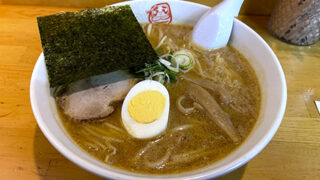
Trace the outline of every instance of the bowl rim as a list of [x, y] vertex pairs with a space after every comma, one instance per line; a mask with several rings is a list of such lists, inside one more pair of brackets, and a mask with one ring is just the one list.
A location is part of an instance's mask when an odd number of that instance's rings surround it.
[[[281, 97], [282, 97], [281, 101], [282, 103], [280, 107], [277, 112], [276, 120], [271, 127], [266, 133], [263, 138], [248, 151], [238, 158], [231, 163], [225, 165], [218, 168], [214, 171], [210, 170], [204, 172], [200, 174], [188, 175], [183, 175], [183, 172], [180, 177], [174, 176], [178, 174], [154, 175], [150, 174], [153, 179], [164, 179], [162, 178], [171, 179], [205, 179], [214, 177], [218, 177], [222, 175], [226, 174], [240, 167], [249, 161], [263, 150], [267, 144], [271, 141], [272, 137], [274, 136], [280, 125], [285, 112], [286, 105], [287, 101], [287, 89], [285, 77], [280, 63], [278, 59], [275, 54], [270, 47], [263, 38], [248, 26], [239, 20], [235, 19], [235, 23], [251, 33], [260, 41], [263, 46], [271, 55], [275, 62], [278, 71], [280, 75], [280, 79], [282, 86]], [[39, 70], [40, 62], [44, 57], [42, 52], [37, 61], [34, 67], [31, 78], [30, 85], [30, 98], [32, 110], [38, 125], [43, 133], [52, 145], [62, 154], [69, 160], [84, 169], [99, 176], [106, 178], [127, 179], [147, 179], [149, 174], [133, 173], [137, 176], [132, 176], [127, 174], [123, 174], [113, 171], [99, 167], [89, 162], [75, 154], [61, 143], [47, 125], [42, 117], [36, 100], [37, 96], [35, 92], [36, 84], [35, 77]], [[127, 1], [114, 4], [112, 5], [119, 5], [135, 3], [146, 0], [138, 0], [136, 1]], [[204, 5], [192, 2], [185, 1], [181, 1], [181, 2], [190, 4], [194, 6], [209, 7]], [[179, 1], [177, 0], [167, 0], [168, 2], [173, 1]]]

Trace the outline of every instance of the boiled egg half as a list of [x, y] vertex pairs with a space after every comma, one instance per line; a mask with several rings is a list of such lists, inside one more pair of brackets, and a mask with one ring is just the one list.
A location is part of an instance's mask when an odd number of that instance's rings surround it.
[[122, 118], [122, 122], [125, 128], [130, 135], [136, 138], [140, 138], [141, 139], [154, 137], [162, 132], [166, 129], [168, 120], [170, 102], [169, 101], [169, 94], [165, 86], [160, 83], [156, 81], [150, 80], [145, 80], [136, 84], [129, 92], [125, 98], [122, 107], [121, 114]]

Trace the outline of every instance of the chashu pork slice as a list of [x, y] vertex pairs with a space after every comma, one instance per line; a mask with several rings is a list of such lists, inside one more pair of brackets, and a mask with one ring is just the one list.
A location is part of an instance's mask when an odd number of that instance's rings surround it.
[[62, 109], [64, 113], [72, 119], [77, 121], [92, 120], [97, 120], [106, 117], [112, 113], [115, 109], [116, 102], [122, 101], [125, 97], [129, 91], [134, 85], [136, 83], [136, 79], [127, 79], [109, 83], [107, 84], [82, 89], [78, 86], [75, 91], [74, 87], [72, 92], [68, 91], [61, 96], [56, 98], [58, 105]]

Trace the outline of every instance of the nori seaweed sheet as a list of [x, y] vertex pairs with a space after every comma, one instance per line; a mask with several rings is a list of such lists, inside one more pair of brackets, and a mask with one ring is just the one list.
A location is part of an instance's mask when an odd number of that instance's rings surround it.
[[79, 11], [75, 12], [68, 12], [40, 17], [37, 18], [46, 65], [49, 78], [50, 87], [54, 87], [68, 84], [74, 81], [82, 79], [90, 76], [102, 74], [122, 69], [127, 69], [157, 60], [157, 55], [144, 33], [133, 13], [129, 5], [124, 6], [105, 6], [107, 7]]

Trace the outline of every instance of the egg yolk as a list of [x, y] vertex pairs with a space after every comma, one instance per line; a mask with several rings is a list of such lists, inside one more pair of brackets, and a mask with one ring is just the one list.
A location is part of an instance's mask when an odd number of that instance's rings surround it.
[[144, 123], [144, 124], [153, 122], [154, 121], [160, 117], [164, 110], [166, 98], [159, 92], [154, 90], [147, 90], [149, 91], [144, 91], [138, 94], [132, 98], [128, 105], [128, 112], [132, 119], [139, 123]]

